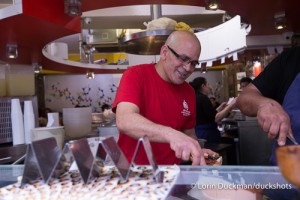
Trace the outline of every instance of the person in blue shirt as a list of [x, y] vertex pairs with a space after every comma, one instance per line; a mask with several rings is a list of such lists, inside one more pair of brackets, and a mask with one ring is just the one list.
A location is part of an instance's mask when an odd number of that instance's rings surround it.
[[250, 116], [257, 116], [257, 119], [264, 132], [268, 133], [268, 137], [272, 139], [276, 138], [270, 160], [273, 165], [277, 164], [275, 153], [276, 148], [280, 146], [292, 144], [290, 141], [286, 140], [287, 134], [295, 138], [298, 143], [300, 142], [300, 64], [300, 47], [293, 47], [283, 52], [270, 63], [265, 68], [262, 73], [261, 73], [242, 91], [237, 99], [237, 106], [243, 114]]

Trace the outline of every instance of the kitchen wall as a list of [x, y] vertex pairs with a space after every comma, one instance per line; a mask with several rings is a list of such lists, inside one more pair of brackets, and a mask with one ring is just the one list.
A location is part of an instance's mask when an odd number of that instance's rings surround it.
[[[91, 106], [94, 112], [101, 112], [101, 106], [105, 103], [110, 105], [113, 103], [115, 96], [122, 74], [96, 74], [94, 79], [87, 79], [85, 75], [48, 75], [44, 77], [45, 91], [45, 107], [49, 108], [53, 111], [58, 112], [62, 112], [62, 108], [66, 108], [82, 106]], [[205, 74], [198, 72], [194, 72], [187, 80], [188, 82], [192, 81], [195, 77], [202, 76], [206, 77], [212, 88], [212, 90], [218, 101], [224, 101], [224, 91], [223, 71], [219, 70], [217, 71], [210, 71]]]
[[120, 79], [122, 75], [120, 74], [96, 74], [94, 79], [87, 79], [85, 75], [49, 75], [45, 76], [44, 80], [45, 86], [45, 107], [57, 112], [62, 112], [62, 108], [78, 107], [91, 106], [94, 112], [101, 112], [101, 107], [104, 103], [111, 105], [113, 102], [117, 88], [119, 84]]

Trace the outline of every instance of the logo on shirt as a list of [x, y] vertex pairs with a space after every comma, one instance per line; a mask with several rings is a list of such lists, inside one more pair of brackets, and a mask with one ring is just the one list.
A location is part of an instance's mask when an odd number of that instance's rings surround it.
[[183, 110], [180, 112], [184, 115], [182, 116], [190, 116], [191, 113], [190, 113], [188, 105], [186, 101], [184, 99], [183, 104]]

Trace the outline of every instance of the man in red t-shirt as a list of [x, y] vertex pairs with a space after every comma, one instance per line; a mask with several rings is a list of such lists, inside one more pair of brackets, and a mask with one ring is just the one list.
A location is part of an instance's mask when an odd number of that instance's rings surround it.
[[[163, 165], [180, 164], [181, 160], [189, 160], [192, 156], [193, 160], [193, 165], [205, 164], [203, 153], [204, 151], [209, 154], [214, 153], [208, 149], [202, 150], [197, 140], [194, 129], [196, 124], [195, 117], [195, 95], [192, 87], [185, 81], [191, 74], [199, 63], [198, 60], [201, 48], [200, 43], [196, 36], [192, 33], [187, 31], [174, 31], [168, 38], [166, 42], [161, 48], [160, 55], [160, 59], [157, 64], [144, 64], [131, 67], [124, 72], [112, 107], [116, 115], [116, 123], [120, 133], [118, 144], [130, 162], [137, 144], [137, 139], [145, 135], [149, 137], [154, 155], [158, 164]], [[149, 164], [144, 151], [137, 155], [135, 164]]]

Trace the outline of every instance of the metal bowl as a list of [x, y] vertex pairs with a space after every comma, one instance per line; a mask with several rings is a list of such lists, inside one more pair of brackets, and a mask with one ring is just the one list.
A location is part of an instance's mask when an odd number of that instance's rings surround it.
[[284, 178], [291, 183], [300, 188], [300, 145], [293, 145], [289, 146], [286, 146], [278, 147], [276, 151], [276, 155], [278, 164]]

